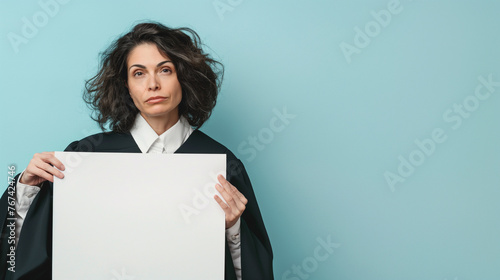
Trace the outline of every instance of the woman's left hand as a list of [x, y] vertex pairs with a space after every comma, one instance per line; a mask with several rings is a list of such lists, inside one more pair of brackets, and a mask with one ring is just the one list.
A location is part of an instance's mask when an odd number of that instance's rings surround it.
[[220, 184], [216, 184], [216, 188], [222, 196], [226, 202], [226, 204], [219, 196], [215, 195], [214, 197], [225, 213], [226, 229], [232, 227], [238, 220], [241, 216], [245, 209], [248, 201], [242, 193], [235, 187], [225, 179], [222, 175], [218, 175], [218, 179]]

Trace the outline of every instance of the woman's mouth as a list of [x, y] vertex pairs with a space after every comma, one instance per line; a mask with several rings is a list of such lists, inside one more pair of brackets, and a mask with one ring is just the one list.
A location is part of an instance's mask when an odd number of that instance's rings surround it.
[[162, 102], [166, 100], [167, 98], [168, 97], [158, 96], [153, 96], [155, 97], [150, 97], [150, 98], [146, 100], [146, 103], [152, 104]]

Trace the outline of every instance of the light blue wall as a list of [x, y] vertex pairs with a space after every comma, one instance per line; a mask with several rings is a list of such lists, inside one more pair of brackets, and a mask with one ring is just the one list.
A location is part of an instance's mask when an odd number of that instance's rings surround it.
[[[242, 159], [251, 177], [274, 249], [276, 279], [411, 280], [437, 280], [500, 279], [500, 149], [500, 112], [500, 34], [500, 1], [392, 1], [249, 1], [245, 0], [147, 1], [68, 1], [44, 12], [42, 1], [2, 1], [0, 12], [0, 68], [2, 104], [1, 117], [1, 166], [5, 174], [10, 163], [23, 170], [35, 152], [64, 149], [69, 142], [98, 131], [81, 98], [84, 80], [96, 72], [98, 54], [115, 38], [140, 20], [151, 19], [172, 26], [188, 26], [196, 30], [212, 51], [226, 66], [226, 75], [218, 105], [204, 131], [230, 148]], [[276, 127], [276, 112], [292, 114], [284, 126]], [[23, 35], [24, 18], [40, 26]], [[331, 250], [318, 249], [319, 241], [335, 243]], [[257, 149], [249, 143], [249, 136], [265, 143]], [[9, 38], [13, 32], [23, 43], [13, 44]], [[493, 80], [493, 86], [485, 87], [480, 79]], [[300, 267], [302, 276], [292, 271], [294, 264]], [[213, 3], [228, 9], [218, 12]], [[392, 173], [393, 187], [385, 178]], [[458, 105], [465, 107], [461, 116]]]

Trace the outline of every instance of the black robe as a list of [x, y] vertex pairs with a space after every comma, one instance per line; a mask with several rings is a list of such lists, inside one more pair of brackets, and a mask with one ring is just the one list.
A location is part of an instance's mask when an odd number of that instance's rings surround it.
[[[227, 154], [227, 180], [237, 188], [249, 200], [241, 217], [241, 252], [242, 280], [260, 280], [273, 279], [272, 260], [273, 256], [271, 246], [249, 178], [241, 161], [228, 149], [199, 130], [195, 130], [175, 153], [190, 153]], [[1, 257], [0, 270], [0, 279], [15, 280], [40, 280], [51, 279], [52, 269], [52, 202], [53, 192], [52, 183], [46, 181], [32, 203], [26, 216], [17, 246], [16, 253], [15, 273], [6, 270], [7, 239], [9, 234], [7, 219], [8, 197], [7, 190], [3, 195], [0, 201], [0, 219], [2, 226], [2, 234], [0, 238]], [[141, 152], [130, 133], [116, 133], [110, 132], [93, 135], [71, 143], [64, 151], [91, 152], [102, 152], [137, 153]], [[225, 280], [231, 280], [236, 279], [234, 268], [229, 248], [226, 241], [225, 274]], [[19, 174], [15, 178], [17, 183]]]

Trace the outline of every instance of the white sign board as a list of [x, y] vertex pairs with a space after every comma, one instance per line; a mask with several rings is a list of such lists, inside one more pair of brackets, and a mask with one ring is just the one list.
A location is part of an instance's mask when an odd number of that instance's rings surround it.
[[53, 280], [77, 279], [110, 280], [133, 279], [185, 279], [224, 280], [225, 227], [224, 213], [213, 197], [217, 192], [215, 188], [217, 174], [226, 174], [226, 156], [218, 154], [160, 154], [56, 152], [56, 156], [66, 167], [64, 179], [55, 178], [53, 204]]

